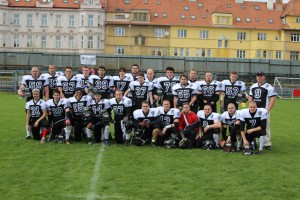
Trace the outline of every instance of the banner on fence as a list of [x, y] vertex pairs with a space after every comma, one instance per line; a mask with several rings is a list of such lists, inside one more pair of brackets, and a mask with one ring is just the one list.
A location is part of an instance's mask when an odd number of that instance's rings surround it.
[[96, 55], [80, 55], [80, 63], [83, 65], [96, 65]]

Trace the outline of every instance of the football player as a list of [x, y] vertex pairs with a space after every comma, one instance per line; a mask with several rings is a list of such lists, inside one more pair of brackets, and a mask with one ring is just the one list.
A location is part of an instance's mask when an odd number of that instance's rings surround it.
[[257, 103], [254, 101], [250, 101], [248, 105], [250, 107], [247, 109], [242, 109], [239, 115], [240, 124], [240, 128], [244, 146], [248, 146], [251, 145], [253, 146], [252, 142], [253, 142], [255, 138], [259, 138], [259, 150], [258, 154], [260, 155], [263, 154], [263, 151], [266, 138], [266, 129], [267, 125], [268, 111], [264, 108], [259, 108], [257, 107]]
[[268, 115], [266, 131], [266, 144], [265, 142], [266, 149], [271, 150], [271, 144], [272, 146], [271, 140], [270, 119], [270, 112], [273, 107], [275, 103], [275, 91], [273, 87], [265, 81], [265, 76], [264, 72], [261, 71], [257, 73], [256, 77], [257, 83], [253, 84], [250, 88], [249, 97], [249, 101], [254, 101], [257, 103], [257, 107], [260, 108], [265, 108], [269, 114]]
[[238, 75], [237, 72], [233, 71], [229, 73], [231, 74], [230, 75], [229, 80], [224, 80], [222, 81], [220, 99], [220, 110], [222, 114], [225, 111], [227, 111], [227, 107], [229, 103], [231, 103], [235, 104], [235, 108], [238, 109], [238, 97], [239, 95], [243, 95], [243, 99], [242, 102], [244, 103], [247, 101], [248, 95], [246, 92], [246, 90], [245, 83], [241, 81], [237, 80], [238, 79]]
[[215, 142], [215, 146], [218, 146], [219, 142], [219, 137], [221, 126], [221, 115], [217, 113], [212, 111], [212, 107], [211, 104], [208, 104], [204, 106], [204, 110], [202, 110], [198, 111], [197, 115], [200, 121], [200, 126], [199, 131], [196, 137], [196, 147], [200, 148], [200, 146], [201, 148], [206, 140], [207, 140]]
[[122, 67], [119, 70], [119, 76], [113, 76], [114, 84], [114, 88], [116, 92], [116, 90], [120, 90], [124, 93], [123, 94], [128, 90], [129, 84], [134, 80], [129, 76], [125, 76], [126, 72], [126, 69]]
[[213, 77], [211, 72], [206, 72], [205, 76], [205, 80], [201, 81], [199, 81], [199, 102], [200, 110], [203, 110], [205, 105], [208, 104], [210, 104], [212, 108], [212, 112], [217, 112], [217, 108], [216, 104], [219, 99], [219, 98], [221, 83], [215, 80], [213, 80]]
[[72, 124], [74, 127], [74, 140], [77, 141], [81, 141], [82, 139], [82, 130], [84, 129], [85, 132], [87, 136], [88, 144], [92, 144], [92, 137], [91, 139], [92, 134], [91, 130], [92, 126], [92, 118], [89, 119], [88, 118], [86, 122], [83, 117], [84, 113], [89, 106], [92, 100], [92, 98], [88, 95], [83, 96], [83, 93], [81, 88], [76, 88], [74, 97], [72, 97], [68, 99], [69, 101], [70, 107], [72, 114]]
[[[97, 91], [94, 95], [94, 100], [92, 100], [90, 106], [92, 110], [93, 114], [94, 135], [94, 138], [97, 143], [100, 143], [102, 139], [102, 134], [104, 139], [104, 144], [107, 145], [109, 144], [109, 140], [110, 128], [109, 123], [110, 119], [110, 115], [111, 111], [110, 107], [109, 100], [101, 98], [101, 93], [97, 93]], [[102, 116], [104, 112], [108, 113], [109, 114], [109, 118], [107, 119], [102, 118]], [[109, 120], [109, 121], [105, 121], [108, 120]]]
[[89, 78], [90, 74], [89, 73], [90, 71], [88, 66], [84, 66], [82, 69], [82, 74], [78, 74], [75, 76], [79, 79], [77, 80], [80, 81], [80, 86], [83, 90], [83, 95], [89, 94], [88, 93], [88, 88]]
[[133, 81], [137, 81], [138, 80], [138, 76], [137, 78], [139, 71], [140, 73], [140, 70], [138, 64], [133, 64], [131, 68], [131, 73], [126, 73], [125, 75], [126, 77], [130, 77]]
[[125, 122], [129, 121], [131, 117], [132, 101], [132, 100], [124, 96], [123, 97], [123, 92], [120, 90], [116, 90], [115, 93], [115, 97], [109, 100], [109, 103], [111, 108], [114, 112], [114, 121], [115, 139], [116, 143], [120, 144], [123, 143], [125, 137], [125, 145], [130, 145], [130, 132], [127, 131], [125, 125], [124, 121]]
[[[174, 74], [174, 68], [172, 67], [167, 67], [166, 70], [166, 77], [159, 77], [157, 80], [157, 88], [160, 89], [161, 89], [163, 95], [163, 99], [167, 99], [171, 102], [173, 102], [174, 98], [174, 96], [172, 92], [172, 88], [175, 84], [179, 83], [179, 77], [175, 77]], [[173, 107], [173, 104], [171, 104], [171, 107]]]
[[50, 64], [48, 68], [48, 73], [45, 73], [40, 76], [44, 76], [48, 81], [49, 85], [49, 98], [52, 98], [53, 96], [53, 91], [56, 90], [57, 90], [57, 79], [59, 76], [63, 76], [64, 75], [63, 72], [56, 72], [56, 69], [55, 65], [51, 64]]
[[171, 104], [168, 99], [164, 99], [162, 107], [157, 108], [159, 116], [161, 117], [161, 127], [153, 130], [152, 135], [152, 146], [157, 146], [155, 145], [163, 146], [166, 139], [172, 137], [175, 141], [176, 136], [178, 132], [177, 127], [178, 129], [180, 113], [179, 109], [173, 108], [171, 108]]
[[98, 93], [101, 93], [103, 99], [107, 99], [113, 97], [113, 93], [114, 93], [113, 89], [114, 83], [113, 77], [105, 74], [106, 68], [103, 66], [99, 66], [98, 71], [98, 76], [96, 75], [91, 75], [89, 78], [89, 86], [95, 87], [96, 88]]
[[61, 98], [68, 98], [73, 97], [75, 93], [75, 89], [81, 87], [81, 81], [78, 77], [74, 76], [73, 77], [72, 67], [65, 67], [65, 75], [63, 76], [59, 76], [57, 79], [57, 85], [58, 89], [60, 92]]
[[[47, 108], [46, 104], [44, 100], [40, 99], [40, 90], [38, 89], [33, 89], [32, 92], [33, 99], [27, 102], [25, 107], [27, 112], [26, 117], [26, 127], [28, 131], [32, 131], [32, 133], [34, 140], [41, 140], [40, 143], [45, 143], [45, 139], [49, 131], [49, 123], [46, 119], [47, 115]], [[44, 127], [44, 129], [41, 135], [40, 134], [40, 127]]]
[[189, 83], [197, 83], [198, 82], [197, 79], [197, 71], [193, 69], [191, 69], [189, 73]]
[[138, 81], [134, 81], [129, 84], [129, 88], [128, 89], [125, 93], [124, 96], [127, 96], [129, 92], [132, 92], [133, 98], [133, 111], [141, 108], [141, 104], [144, 100], [149, 101], [153, 106], [153, 98], [152, 94], [153, 84], [152, 82], [146, 82], [144, 78], [144, 74], [141, 72], [139, 72], [137, 76], [138, 77]]
[[157, 78], [155, 77], [155, 73], [153, 69], [147, 69], [146, 75], [146, 79], [145, 80], [149, 82], [152, 82], [153, 84], [153, 88], [152, 92], [154, 103], [155, 101], [154, 105], [157, 106], [158, 102], [160, 99], [159, 95], [158, 97], [157, 86]]
[[[223, 112], [222, 116], [221, 114], [222, 130], [222, 139], [227, 142], [226, 143], [230, 144], [234, 144], [236, 143], [237, 150], [239, 151], [241, 150], [242, 142], [240, 132], [240, 127], [238, 119], [238, 112], [240, 112], [236, 110], [235, 105], [234, 103], [229, 103], [227, 106], [227, 111]], [[227, 129], [229, 133], [229, 134], [226, 138]]]
[[159, 129], [159, 127], [161, 123], [161, 119], [159, 114], [156, 108], [150, 108], [150, 105], [148, 101], [143, 101], [142, 104], [142, 108], [134, 111], [133, 114], [133, 125], [135, 129], [134, 137], [132, 142], [136, 145], [141, 146], [150, 141], [151, 141], [152, 134], [155, 129]]
[[52, 133], [51, 138], [56, 138], [62, 131], [65, 127], [65, 142], [66, 144], [70, 144], [70, 140], [69, 140], [71, 132], [71, 124], [70, 122], [71, 116], [68, 99], [62, 98], [60, 98], [60, 93], [58, 90], [54, 90], [53, 93], [53, 99], [51, 99], [46, 102], [48, 111], [48, 119], [50, 124], [52, 128]]
[[188, 84], [188, 79], [187, 75], [183, 74], [180, 77], [180, 83], [178, 83], [172, 87], [172, 92], [174, 96], [173, 102], [174, 108], [182, 108], [183, 104], [183, 103], [188, 102], [193, 111], [197, 110], [195, 105], [195, 109], [194, 106], [195, 102], [196, 103], [197, 98], [198, 90], [197, 84], [189, 83]]

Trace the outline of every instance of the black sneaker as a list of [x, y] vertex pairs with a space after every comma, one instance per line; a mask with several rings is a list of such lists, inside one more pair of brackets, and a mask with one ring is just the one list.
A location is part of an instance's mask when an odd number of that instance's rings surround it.
[[90, 138], [88, 138], [88, 144], [91, 145], [92, 145], [92, 139]]
[[263, 151], [261, 150], [260, 150], [255, 154], [259, 155], [263, 155]]
[[153, 147], [157, 147], [156, 142], [151, 142], [151, 146]]
[[30, 135], [29, 135], [25, 137], [27, 138], [25, 139], [32, 139]]
[[273, 148], [270, 146], [265, 146], [264, 148], [268, 150], [271, 150]]
[[125, 140], [125, 146], [130, 146], [131, 144], [130, 138], [129, 140]]

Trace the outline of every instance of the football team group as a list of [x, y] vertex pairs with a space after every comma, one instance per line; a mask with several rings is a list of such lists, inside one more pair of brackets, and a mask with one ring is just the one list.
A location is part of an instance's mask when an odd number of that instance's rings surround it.
[[[38, 67], [32, 67], [30, 75], [23, 76], [21, 85], [18, 91], [19, 96], [26, 98], [26, 123], [27, 139], [40, 140], [40, 144], [49, 141], [63, 142], [67, 144], [84, 140], [89, 144], [96, 143], [102, 143], [108, 145], [112, 143], [143, 146], [150, 143], [153, 147], [162, 146], [169, 148], [199, 148], [208, 149], [223, 148], [225, 152], [240, 151], [247, 155], [256, 153], [262, 155], [264, 149], [271, 149], [270, 112], [275, 102], [275, 95], [274, 88], [266, 82], [264, 72], [259, 71], [256, 75], [257, 82], [253, 84], [247, 92], [245, 83], [239, 80], [237, 72], [233, 71], [229, 73], [229, 79], [221, 81], [214, 80], [212, 72], [206, 72], [203, 80], [198, 80], [197, 70], [190, 70], [188, 75], [182, 74], [178, 77], [174, 75], [174, 68], [168, 66], [165, 70], [165, 76], [155, 77], [154, 69], [148, 69], [145, 73], [141, 72], [137, 64], [133, 64], [129, 73], [123, 67], [119, 68], [118, 75], [114, 76], [107, 75], [104, 65], [97, 68], [97, 75], [91, 74], [91, 70], [88, 66], [84, 66], [79, 74], [73, 75], [72, 67], [66, 67], [64, 73], [56, 71], [55, 65], [49, 65], [48, 73], [40, 74]], [[221, 115], [216, 111], [219, 103]], [[244, 108], [248, 100], [248, 107], [239, 110], [239, 106]], [[113, 123], [113, 134], [109, 127]]]

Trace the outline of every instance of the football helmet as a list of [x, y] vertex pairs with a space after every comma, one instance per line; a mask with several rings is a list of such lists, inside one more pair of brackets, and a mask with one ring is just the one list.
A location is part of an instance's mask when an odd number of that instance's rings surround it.
[[233, 148], [231, 143], [225, 143], [224, 147], [223, 148], [224, 152], [229, 153], [229, 152], [233, 152]]
[[101, 113], [101, 124], [104, 125], [109, 125], [110, 121], [111, 121], [110, 114], [105, 110], [104, 109]]
[[190, 149], [193, 148], [193, 141], [186, 138], [184, 138], [179, 142], [178, 146], [183, 149], [188, 149], [186, 148]]
[[175, 148], [175, 144], [176, 144], [175, 138], [170, 137], [168, 138], [164, 141], [165, 148], [170, 149], [171, 148]]
[[126, 133], [131, 133], [132, 129], [132, 121], [128, 120], [123, 120], [122, 123], [124, 123], [126, 129]]
[[255, 150], [252, 145], [245, 145], [243, 148], [243, 154], [246, 155], [254, 155], [255, 154]]
[[132, 140], [132, 143], [137, 146], [142, 146], [148, 141], [147, 138], [144, 133], [144, 129], [136, 129], [134, 133], [134, 136]]
[[210, 150], [215, 149], [215, 145], [216, 146], [214, 141], [210, 140], [207, 140], [203, 142], [203, 144], [202, 148], [205, 150]]
[[54, 142], [61, 143], [65, 142], [65, 138], [63, 134], [59, 134], [55, 136], [55, 138]]

